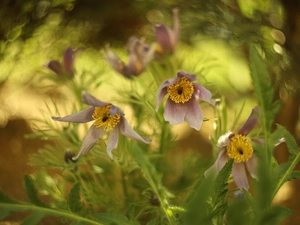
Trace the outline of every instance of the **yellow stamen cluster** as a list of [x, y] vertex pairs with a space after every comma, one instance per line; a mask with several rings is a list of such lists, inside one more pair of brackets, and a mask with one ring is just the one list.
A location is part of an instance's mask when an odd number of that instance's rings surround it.
[[117, 114], [113, 116], [110, 115], [110, 112], [111, 104], [108, 105], [100, 107], [95, 107], [94, 114], [93, 112], [92, 118], [95, 120], [93, 125], [98, 128], [102, 127], [104, 129], [107, 131], [109, 131], [113, 129], [120, 121], [121, 116], [119, 115], [121, 114]]
[[243, 135], [239, 134], [237, 134], [230, 138], [230, 141], [226, 148], [228, 157], [234, 159], [235, 164], [236, 163], [245, 162], [249, 160], [252, 156], [253, 152], [253, 148], [251, 144], [251, 140], [247, 137]]
[[170, 97], [170, 99], [176, 103], [184, 103], [190, 100], [191, 99], [194, 92], [194, 88], [193, 84], [188, 78], [183, 76], [177, 81], [173, 84], [167, 87], [167, 92], [169, 93]]

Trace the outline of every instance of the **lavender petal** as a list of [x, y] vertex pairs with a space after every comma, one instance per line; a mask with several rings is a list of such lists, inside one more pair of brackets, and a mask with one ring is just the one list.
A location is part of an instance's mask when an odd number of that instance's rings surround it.
[[195, 93], [194, 91], [194, 93], [195, 97], [203, 101], [210, 103], [211, 105], [215, 105], [215, 101], [212, 98], [211, 92], [207, 89], [206, 88], [199, 84], [194, 84]]
[[156, 40], [160, 46], [163, 52], [161, 53], [167, 53], [167, 51], [173, 52], [173, 48], [174, 44], [172, 43], [171, 42], [171, 38], [172, 32], [169, 27], [168, 27], [164, 25], [156, 25], [155, 28], [155, 34]]
[[250, 115], [242, 127], [242, 128], [239, 129], [238, 134], [242, 134], [246, 136], [256, 125], [260, 116], [260, 107], [257, 106], [253, 108], [251, 113]]
[[187, 77], [190, 81], [195, 81], [197, 79], [195, 75], [194, 74], [190, 74], [183, 71], [178, 71], [177, 74], [178, 79], [179, 78], [183, 77]]
[[219, 154], [217, 159], [216, 160], [213, 165], [204, 172], [204, 176], [207, 177], [213, 175], [211, 176], [216, 177], [218, 173], [222, 168], [228, 160], [228, 157], [227, 157], [225, 149], [223, 149]]
[[246, 162], [245, 163], [247, 169], [250, 175], [257, 180], [258, 178], [257, 174], [258, 162], [258, 158], [257, 156], [253, 154], [251, 158]]
[[110, 133], [107, 144], [107, 153], [112, 160], [113, 160], [112, 150], [116, 148], [118, 144], [119, 132], [119, 130], [117, 126], [115, 129], [114, 127], [114, 129], [110, 131]]
[[186, 114], [185, 118], [188, 124], [193, 128], [199, 131], [203, 122], [203, 114], [202, 110], [197, 101], [193, 96], [188, 102], [184, 103], [186, 108]]
[[229, 157], [227, 155], [226, 150], [225, 148], [221, 150], [219, 154], [216, 163], [217, 161], [217, 170], [219, 171], [223, 168], [227, 161], [228, 161]]
[[111, 103], [109, 103], [103, 102], [97, 99], [93, 96], [87, 92], [86, 91], [82, 91], [82, 99], [83, 103], [91, 106], [98, 107], [106, 106], [107, 105]]
[[249, 189], [249, 186], [245, 169], [245, 167], [244, 163], [234, 163], [233, 166], [232, 172], [233, 178], [238, 187], [241, 189], [243, 188], [247, 190]]
[[52, 60], [45, 64], [46, 68], [47, 67], [51, 70], [57, 75], [59, 76], [63, 76], [64, 72], [64, 69], [60, 62], [56, 60]]
[[88, 122], [93, 120], [92, 115], [94, 111], [94, 107], [92, 107], [81, 111], [74, 114], [69, 115], [64, 117], [52, 117], [53, 120], [57, 121], [66, 122], [83, 123]]
[[104, 135], [105, 131], [103, 128], [96, 128], [93, 124], [89, 129], [84, 139], [81, 147], [79, 152], [76, 156], [71, 159], [76, 160], [87, 153], [87, 152], [91, 150], [91, 149], [102, 136]]
[[171, 125], [174, 125], [183, 123], [188, 109], [183, 103], [176, 103], [172, 101], [172, 100], [168, 98], [166, 102], [164, 114], [164, 119], [169, 122], [170, 122]]
[[139, 134], [134, 131], [128, 123], [126, 119], [123, 117], [121, 117], [121, 120], [119, 124], [119, 128], [121, 133], [125, 136], [132, 139], [141, 141], [148, 144], [152, 141], [151, 140], [146, 138], [141, 137]]
[[132, 74], [129, 69], [125, 64], [114, 52], [110, 50], [109, 46], [106, 46], [105, 50], [106, 60], [116, 71], [128, 78], [129, 78], [133, 75]]
[[75, 51], [71, 48], [67, 48], [64, 53], [64, 57], [63, 60], [64, 66], [66, 70], [69, 74], [74, 74], [73, 68], [71, 67], [73, 67], [74, 57]]

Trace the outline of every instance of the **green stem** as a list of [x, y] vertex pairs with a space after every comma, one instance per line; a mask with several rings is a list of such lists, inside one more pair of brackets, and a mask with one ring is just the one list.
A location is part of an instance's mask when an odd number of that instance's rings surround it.
[[288, 179], [289, 174], [291, 173], [293, 169], [299, 161], [300, 159], [300, 152], [294, 159], [288, 168], [285, 172], [286, 173], [282, 176], [281, 177], [278, 183], [277, 184], [275, 189], [272, 195], [272, 199], [274, 199], [275, 196], [281, 187]]
[[159, 136], [161, 136], [159, 148], [159, 152], [162, 156], [164, 153], [165, 142], [166, 128], [165, 122], [162, 122], [161, 131], [161, 135]]
[[48, 214], [65, 217], [71, 219], [75, 221], [80, 221], [85, 222], [89, 224], [102, 225], [102, 223], [79, 216], [71, 213], [67, 211], [51, 209], [32, 205], [22, 204], [1, 203], [0, 203], [0, 208], [10, 208], [16, 211], [16, 209], [21, 211], [26, 210], [42, 212], [46, 214]]

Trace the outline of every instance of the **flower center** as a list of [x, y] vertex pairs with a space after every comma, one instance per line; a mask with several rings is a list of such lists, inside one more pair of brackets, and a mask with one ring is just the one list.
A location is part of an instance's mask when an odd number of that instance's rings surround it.
[[253, 148], [251, 144], [251, 140], [247, 137], [243, 135], [239, 134], [237, 134], [230, 138], [230, 141], [226, 148], [228, 157], [233, 158], [235, 163], [245, 162], [249, 160], [252, 156], [253, 152]]
[[168, 85], [167, 92], [169, 93], [170, 97], [170, 99], [176, 103], [184, 103], [190, 100], [194, 92], [194, 88], [193, 84], [188, 78], [183, 76], [177, 81], [173, 84], [169, 86]]
[[95, 107], [94, 113], [93, 113], [92, 117], [95, 121], [93, 125], [97, 128], [101, 128], [100, 127], [104, 128], [104, 130], [109, 131], [113, 129], [120, 121], [120, 114], [117, 114], [113, 116], [110, 115], [110, 112], [111, 104], [108, 105], [100, 107]]

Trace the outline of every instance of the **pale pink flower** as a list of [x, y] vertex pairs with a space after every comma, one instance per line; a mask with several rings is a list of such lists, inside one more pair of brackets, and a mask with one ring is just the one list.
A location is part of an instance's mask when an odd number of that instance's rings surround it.
[[119, 133], [120, 133], [129, 138], [141, 141], [145, 143], [150, 143], [151, 140], [142, 137], [131, 128], [124, 116], [124, 113], [117, 107], [109, 103], [104, 102], [100, 101], [93, 96], [84, 91], [83, 91], [82, 95], [83, 103], [91, 106], [91, 107], [76, 113], [63, 117], [52, 117], [53, 120], [64, 122], [84, 123], [94, 121], [94, 122], [89, 129], [83, 141], [82, 145], [78, 154], [71, 159], [75, 160], [84, 155], [91, 150], [98, 140], [104, 135], [106, 131], [109, 131], [110, 133], [107, 143], [107, 153], [111, 159], [113, 159], [112, 150], [117, 147], [118, 143]]
[[194, 75], [179, 71], [176, 78], [173, 78], [166, 81], [161, 85], [158, 91], [157, 98], [156, 111], [158, 111], [161, 102], [165, 95], [169, 94], [167, 101], [165, 106], [164, 117], [166, 121], [170, 122], [171, 125], [181, 124], [186, 120], [190, 126], [197, 130], [200, 130], [203, 120], [203, 114], [198, 102], [197, 99], [207, 102], [214, 106], [215, 103], [213, 99], [212, 100], [211, 92], [201, 85], [193, 82], [196, 81], [196, 76]]

